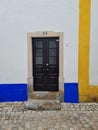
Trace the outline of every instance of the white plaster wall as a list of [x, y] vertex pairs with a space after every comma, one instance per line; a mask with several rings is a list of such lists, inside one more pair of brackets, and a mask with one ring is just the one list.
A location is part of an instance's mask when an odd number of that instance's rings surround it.
[[51, 31], [64, 32], [64, 81], [67, 82], [77, 82], [78, 78], [78, 33], [79, 5], [78, 0], [7, 0], [0, 0], [0, 83], [26, 83], [27, 81], [27, 32], [46, 31]]
[[91, 3], [91, 34], [90, 38], [91, 36], [90, 43], [90, 76], [89, 81], [91, 85], [98, 85], [98, 12], [97, 14], [98, 10], [98, 0], [92, 0]]

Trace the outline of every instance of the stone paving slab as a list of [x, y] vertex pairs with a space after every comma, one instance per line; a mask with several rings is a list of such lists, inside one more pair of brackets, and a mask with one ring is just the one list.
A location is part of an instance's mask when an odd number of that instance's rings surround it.
[[26, 107], [24, 102], [17, 102], [15, 103], [0, 103], [0, 130], [98, 130], [98, 103], [81, 103], [77, 104], [65, 103], [61, 103], [61, 110], [28, 110]]
[[34, 99], [36, 100], [29, 100], [29, 101], [24, 103], [27, 109], [32, 110], [60, 110], [61, 109], [61, 105], [59, 100], [40, 100]]

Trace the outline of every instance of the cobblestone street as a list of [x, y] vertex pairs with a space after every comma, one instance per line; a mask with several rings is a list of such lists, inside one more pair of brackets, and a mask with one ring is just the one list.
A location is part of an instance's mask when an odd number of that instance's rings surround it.
[[0, 103], [0, 130], [98, 130], [98, 103], [84, 103], [74, 104], [62, 103], [61, 106], [61, 110], [28, 110], [26, 107], [24, 102], [19, 102], [17, 103]]

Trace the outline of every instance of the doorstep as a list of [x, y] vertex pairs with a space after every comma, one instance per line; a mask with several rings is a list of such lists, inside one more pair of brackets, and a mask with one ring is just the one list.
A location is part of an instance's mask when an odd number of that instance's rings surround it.
[[33, 110], [60, 110], [61, 108], [60, 101], [58, 100], [47, 100], [33, 99], [29, 99], [26, 103], [25, 101], [25, 105], [26, 109]]

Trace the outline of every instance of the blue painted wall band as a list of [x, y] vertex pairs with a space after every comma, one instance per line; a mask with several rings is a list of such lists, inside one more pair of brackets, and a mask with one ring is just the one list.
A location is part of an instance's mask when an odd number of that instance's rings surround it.
[[[27, 84], [0, 84], [0, 102], [16, 101], [27, 101], [28, 98], [27, 93]], [[64, 83], [64, 102], [74, 103], [78, 103], [79, 102], [78, 87], [78, 83]]]
[[27, 84], [0, 84], [0, 102], [15, 101], [26, 101], [27, 99]]
[[78, 83], [64, 83], [64, 102], [71, 103], [78, 103], [79, 101], [78, 87]]

